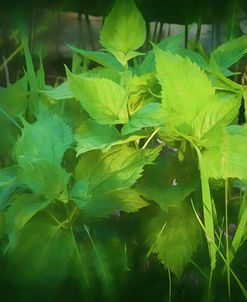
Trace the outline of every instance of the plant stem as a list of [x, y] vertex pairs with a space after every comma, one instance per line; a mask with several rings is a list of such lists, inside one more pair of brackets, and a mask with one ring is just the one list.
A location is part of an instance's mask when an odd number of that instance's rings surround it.
[[196, 36], [196, 40], [195, 45], [197, 51], [199, 48], [201, 33], [201, 28], [202, 24], [201, 22], [201, 18], [198, 19], [197, 27]]
[[185, 48], [188, 48], [188, 25], [186, 22], [185, 27]]
[[225, 228], [226, 246], [226, 260], [228, 264], [227, 267], [227, 277], [228, 293], [229, 299], [231, 295], [230, 284], [230, 272], [229, 267], [230, 262], [229, 253], [229, 240], [228, 223], [228, 179], [226, 179], [225, 182]]
[[93, 36], [91, 24], [88, 14], [85, 14], [85, 19], [89, 35], [90, 42], [91, 44], [92, 50], [95, 50], [95, 48]]
[[226, 260], [224, 256], [220, 250], [217, 246], [214, 240], [214, 238], [210, 238], [212, 237], [208, 234], [207, 235], [207, 231], [197, 212], [196, 211], [195, 207], [193, 203], [193, 201], [191, 198], [192, 209], [193, 207], [194, 212], [199, 223], [201, 227], [207, 236], [208, 239], [217, 251], [219, 255], [223, 261], [229, 269], [232, 275], [237, 283], [243, 294], [246, 300], [247, 298], [247, 291], [242, 283], [230, 266], [228, 262]]
[[0, 111], [8, 120], [12, 122], [12, 124], [14, 124], [21, 132], [22, 130], [22, 128], [11, 116], [0, 107]]
[[0, 65], [0, 72], [5, 68], [6, 64], [7, 64], [20, 52], [21, 52], [24, 47], [23, 43], [21, 43], [10, 56], [6, 59], [5, 59], [4, 63]]
[[171, 302], [172, 292], [172, 281], [170, 269], [168, 269], [168, 273], [169, 287], [169, 291], [168, 302]]
[[107, 277], [103, 262], [102, 261], [102, 260], [96, 246], [86, 225], [84, 223], [84, 228], [92, 245], [94, 251], [99, 262], [99, 264], [101, 268], [104, 279], [104, 280], [107, 284]]
[[159, 130], [161, 129], [159, 128], [157, 128], [150, 136], [145, 143], [141, 149], [145, 149], [146, 148], [148, 144]]

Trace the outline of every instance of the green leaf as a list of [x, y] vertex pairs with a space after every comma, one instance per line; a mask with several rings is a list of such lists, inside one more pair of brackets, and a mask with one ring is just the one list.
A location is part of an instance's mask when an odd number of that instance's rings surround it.
[[120, 211], [129, 212], [127, 213], [139, 211], [139, 209], [149, 205], [149, 204], [142, 199], [133, 189], [118, 189], [120, 190], [111, 191], [104, 193], [93, 194], [92, 198], [85, 208], [85, 213], [92, 217], [106, 217], [110, 214]]
[[21, 169], [20, 176], [21, 182], [35, 193], [48, 196], [49, 199], [57, 198], [63, 201], [67, 201], [67, 191], [66, 187], [69, 176], [67, 172], [61, 167], [62, 160], [65, 152], [71, 144], [73, 139], [71, 129], [56, 115], [41, 106], [37, 119], [37, 121], [33, 124], [29, 124], [24, 121], [24, 127], [21, 138], [19, 139], [15, 149], [17, 161]]
[[67, 81], [54, 88], [48, 90], [42, 91], [42, 92], [50, 98], [54, 100], [59, 100], [70, 99], [74, 97], [74, 96], [70, 89], [68, 82]]
[[83, 122], [78, 130], [76, 134], [75, 139], [77, 143], [76, 152], [77, 150], [77, 155], [84, 153], [91, 150], [101, 149], [105, 152], [109, 150], [112, 146], [117, 145], [125, 144], [132, 141], [145, 137], [145, 135], [133, 135], [129, 137], [125, 136], [122, 136], [114, 126], [110, 127], [106, 125], [102, 125], [90, 120], [86, 120], [88, 121]]
[[133, 0], [118, 0], [114, 6], [109, 14], [105, 19], [104, 23], [103, 28], [100, 35], [100, 44], [104, 47], [109, 51], [114, 53], [117, 52], [127, 54], [131, 51], [135, 50], [142, 46], [145, 40], [146, 36], [146, 31], [145, 22], [142, 16], [136, 6]]
[[[120, 147], [114, 147], [107, 153], [103, 153], [99, 151], [92, 151], [82, 155], [75, 171], [75, 178], [78, 180], [87, 180], [89, 184], [88, 187], [88, 194], [92, 194], [92, 198], [85, 209], [89, 213], [94, 213], [93, 216], [104, 216], [119, 210], [133, 211], [145, 205], [144, 201], [137, 197], [137, 196], [134, 192], [126, 191], [126, 195], [127, 199], [125, 199], [125, 194], [123, 190], [129, 189], [141, 175], [144, 165], [149, 164], [157, 157], [161, 147], [153, 149], [136, 150], [132, 148], [123, 145]], [[132, 207], [129, 203], [133, 203]]]
[[75, 97], [79, 99], [84, 109], [88, 112], [91, 117], [101, 124], [109, 124], [109, 125], [121, 123], [125, 123], [128, 121], [127, 104], [127, 96], [125, 90], [119, 85], [112, 81], [107, 79], [93, 78], [86, 78], [70, 73], [67, 68], [67, 73], [69, 85]]
[[214, 141], [203, 153], [203, 159], [205, 162], [206, 167], [208, 176], [214, 178], [219, 179], [236, 178], [243, 179], [247, 179], [247, 155], [246, 151], [247, 141], [247, 130], [246, 126], [231, 125], [222, 130]]
[[206, 68], [208, 67], [208, 63], [207, 62], [204, 58], [203, 56], [202, 56], [198, 53], [189, 49], [183, 48], [179, 48], [173, 52], [176, 53], [184, 58], [188, 57], [191, 61], [192, 62], [196, 64], [200, 67], [202, 68]]
[[48, 285], [51, 281], [53, 284], [66, 279], [69, 275], [75, 254], [75, 248], [73, 236], [60, 225], [56, 224], [50, 219], [45, 216], [35, 217], [26, 224], [21, 233], [17, 244], [14, 250], [10, 253], [11, 265], [15, 272], [17, 280], [21, 278], [22, 282], [29, 285], [35, 283]]
[[71, 128], [64, 123], [61, 118], [46, 109], [41, 107], [38, 115], [37, 116], [37, 120], [34, 124], [30, 124], [24, 121], [24, 127], [21, 138], [18, 141], [16, 148], [16, 156], [19, 163], [25, 159], [31, 162], [32, 160], [36, 161], [41, 160], [49, 161], [54, 164], [60, 165], [62, 161], [63, 157], [65, 151], [69, 148], [73, 141]]
[[238, 38], [230, 40], [225, 43], [221, 45], [212, 52], [210, 60], [213, 58], [217, 64], [218, 66], [219, 64], [220, 69], [229, 67], [240, 60], [242, 56], [244, 56], [247, 52], [247, 35], [243, 35]]
[[[206, 75], [197, 65], [192, 63], [188, 58], [184, 59], [181, 57], [168, 52], [164, 52], [157, 47], [155, 48], [157, 75], [162, 88], [162, 104], [164, 109], [167, 114], [167, 124], [169, 129], [171, 125], [180, 133], [189, 136], [192, 132], [191, 125], [196, 117], [206, 105], [207, 106], [215, 100], [215, 92], [209, 80]], [[171, 132], [170, 135], [175, 134]]]
[[164, 266], [172, 271], [179, 279], [184, 269], [196, 251], [201, 241], [201, 234], [200, 227], [192, 209], [185, 203], [180, 204], [176, 206], [170, 206], [167, 215], [167, 219], [164, 225], [158, 234], [156, 239], [151, 248], [152, 252], [157, 254], [158, 257]]
[[197, 144], [206, 146], [207, 142], [211, 144], [212, 135], [209, 135], [217, 128], [222, 128], [222, 126], [226, 126], [230, 124], [238, 115], [241, 102], [241, 98], [237, 98], [228, 100], [221, 100], [216, 98], [214, 103], [212, 103], [205, 107], [195, 118], [192, 125], [193, 136]]
[[197, 65], [192, 63], [189, 59], [185, 59], [178, 55], [163, 51], [156, 47], [155, 49], [157, 73], [159, 81], [162, 87], [162, 103], [165, 109], [176, 112], [176, 114], [181, 114], [181, 121], [183, 116], [184, 116], [183, 120], [190, 123], [201, 110], [201, 108], [205, 106], [215, 94], [210, 82], [206, 75]]
[[165, 152], [161, 158], [161, 156], [156, 159], [153, 164], [145, 167], [143, 175], [138, 181], [135, 187], [136, 191], [142, 196], [149, 200], [156, 202], [164, 212], [168, 211], [169, 206], [175, 206], [178, 204], [196, 190], [198, 186], [198, 176], [196, 172], [192, 167], [191, 158], [190, 159], [190, 169], [188, 169], [187, 163], [181, 162], [179, 161], [176, 153]]
[[111, 55], [107, 53], [100, 51], [90, 51], [82, 49], [77, 48], [70, 45], [66, 44], [69, 48], [78, 54], [79, 54], [107, 68], [115, 70], [122, 71], [124, 70], [123, 66]]
[[19, 162], [21, 169], [20, 177], [20, 181], [22, 185], [32, 190], [34, 193], [46, 196], [49, 199], [58, 199], [61, 201], [66, 202], [68, 201], [67, 186], [68, 181], [70, 176], [61, 166], [53, 164], [52, 162], [44, 160], [38, 160], [40, 159], [29, 161], [29, 158], [22, 158]]
[[15, 191], [18, 188], [19, 184], [17, 180], [17, 177], [19, 173], [19, 171], [18, 167], [14, 166], [3, 169], [0, 169], [0, 210], [4, 209], [6, 207], [11, 196]]
[[[167, 51], [176, 52], [177, 49], [179, 49], [181, 44], [184, 39], [184, 33], [176, 35], [172, 36], [171, 36], [161, 41], [157, 46], [163, 50], [163, 51]], [[154, 51], [152, 50], [148, 52], [143, 61], [139, 66], [137, 69], [137, 75], [141, 75], [155, 71], [155, 58]]]
[[13, 249], [18, 241], [19, 234], [21, 230], [28, 221], [38, 212], [43, 209], [49, 204], [50, 200], [48, 201], [43, 199], [39, 196], [28, 194], [23, 193], [23, 194], [15, 196], [11, 202], [10, 206], [7, 211], [6, 217], [7, 231], [9, 241], [7, 249]]
[[69, 199], [74, 201], [79, 207], [80, 209], [84, 209], [87, 205], [91, 198], [91, 195], [88, 195], [88, 181], [86, 180], [80, 180], [76, 182], [72, 188], [69, 194]]
[[107, 153], [103, 153], [100, 151], [91, 151], [80, 156], [80, 159], [75, 171], [75, 177], [77, 180], [81, 179], [85, 179], [89, 181], [89, 192], [102, 192], [131, 187], [141, 175], [144, 165], [149, 164], [157, 157], [161, 149], [161, 146], [153, 149], [146, 149], [140, 150], [122, 145], [124, 146], [114, 147]]
[[125, 135], [139, 130], [146, 127], [155, 127], [160, 125], [164, 123], [165, 116], [160, 104], [158, 103], [151, 103], [144, 106], [139, 110], [134, 113], [131, 117], [130, 121], [126, 124], [123, 127], [121, 132]]
[[16, 116], [21, 114], [25, 112], [27, 104], [27, 78], [28, 77], [24, 76], [13, 84], [12, 84], [6, 88], [4, 88], [0, 87], [0, 108], [7, 112], [9, 114], [13, 116]]

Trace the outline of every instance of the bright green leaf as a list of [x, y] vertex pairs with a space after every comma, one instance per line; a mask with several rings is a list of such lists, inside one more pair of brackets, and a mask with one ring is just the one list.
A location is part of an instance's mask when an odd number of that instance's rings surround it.
[[220, 68], [228, 68], [241, 59], [241, 57], [247, 53], [247, 35], [243, 35], [238, 38], [230, 40], [225, 43], [221, 45], [212, 52], [210, 61], [212, 57]]
[[247, 179], [247, 155], [246, 151], [247, 141], [247, 128], [244, 126], [232, 125], [221, 131], [217, 137], [217, 140], [214, 140], [214, 144], [212, 144], [202, 153], [206, 168], [208, 176], [214, 178], [218, 179], [223, 178], [223, 179], [232, 178]]
[[30, 124], [24, 121], [24, 127], [21, 138], [18, 141], [16, 148], [16, 153], [17, 161], [23, 160], [24, 158], [35, 161], [40, 160], [50, 161], [54, 164], [60, 165], [65, 151], [69, 148], [73, 141], [71, 128], [65, 124], [58, 116], [41, 107], [40, 111], [37, 117], [37, 121], [33, 124]]
[[142, 46], [145, 40], [146, 36], [146, 31], [145, 22], [142, 16], [136, 6], [132, 0], [118, 0], [114, 6], [109, 14], [105, 19], [102, 31], [100, 37], [100, 42], [107, 50], [111, 52], [113, 51], [122, 52], [125, 54], [137, 49]]
[[201, 235], [200, 226], [195, 216], [193, 210], [189, 206], [184, 203], [179, 204], [181, 205], [173, 206], [169, 207], [167, 218], [165, 224], [162, 228], [158, 234], [156, 239], [151, 248], [152, 252], [157, 254], [158, 257], [164, 266], [172, 271], [179, 279], [184, 269], [196, 251], [201, 240]]
[[137, 140], [141, 138], [145, 137], [145, 135], [133, 135], [129, 137], [121, 135], [115, 127], [110, 127], [106, 125], [102, 125], [90, 120], [86, 120], [88, 121], [83, 122], [76, 134], [75, 141], [76, 139], [77, 145], [76, 149], [78, 155], [86, 152], [91, 150], [102, 149], [104, 152], [109, 150], [112, 146], [116, 145], [125, 144], [131, 141]]
[[90, 51], [82, 49], [77, 48], [69, 45], [67, 45], [70, 49], [79, 54], [107, 68], [120, 71], [123, 71], [124, 68], [123, 67], [113, 56], [107, 53], [100, 51]]
[[98, 78], [84, 78], [84, 77], [72, 74], [67, 70], [67, 73], [69, 85], [75, 97], [79, 99], [84, 109], [88, 112], [91, 117], [101, 124], [112, 124], [125, 123], [128, 121], [127, 104], [127, 97], [126, 93], [123, 88], [111, 80]]
[[160, 125], [164, 123], [164, 113], [159, 103], [151, 103], [146, 105], [132, 115], [130, 121], [123, 127], [122, 132], [124, 134], [128, 134], [139, 130], [146, 127], [155, 127]]

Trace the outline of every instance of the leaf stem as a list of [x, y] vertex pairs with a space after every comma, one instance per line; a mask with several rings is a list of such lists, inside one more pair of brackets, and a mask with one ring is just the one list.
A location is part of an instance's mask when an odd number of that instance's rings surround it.
[[21, 132], [22, 130], [22, 128], [10, 115], [0, 107], [0, 111], [8, 120], [12, 122], [12, 124], [14, 124]]
[[225, 182], [225, 229], [226, 247], [226, 260], [228, 264], [227, 267], [227, 277], [228, 293], [229, 299], [231, 295], [230, 280], [230, 272], [229, 267], [230, 262], [229, 251], [229, 240], [228, 223], [228, 180], [226, 177]]
[[171, 272], [169, 268], [168, 269], [168, 273], [169, 287], [168, 302], [171, 302], [172, 292], [172, 281]]
[[84, 223], [84, 228], [92, 245], [93, 249], [95, 252], [97, 258], [99, 262], [99, 264], [101, 268], [104, 279], [104, 280], [107, 284], [107, 278], [105, 270], [103, 263], [96, 246], [90, 233], [86, 225]]
[[141, 149], [145, 149], [149, 143], [155, 135], [160, 129], [161, 128], [157, 128], [150, 136], [145, 143]]

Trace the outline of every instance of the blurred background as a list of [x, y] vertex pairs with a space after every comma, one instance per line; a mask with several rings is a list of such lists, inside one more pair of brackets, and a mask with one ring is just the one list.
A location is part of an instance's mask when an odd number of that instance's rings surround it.
[[[23, 33], [28, 37], [30, 49], [34, 60], [42, 57], [46, 75], [46, 79], [48, 83], [64, 77], [64, 69], [63, 64], [71, 65], [72, 53], [65, 43], [89, 50], [100, 49], [98, 39], [104, 18], [112, 7], [114, 0], [56, 0], [50, 1], [46, 0], [30, 1], [25, 0], [14, 3], [10, 0], [1, 4], [0, 17], [0, 86], [6, 86], [6, 80], [13, 83], [19, 76], [18, 72], [23, 72], [23, 45], [21, 41]], [[147, 23], [147, 40], [144, 47], [146, 51], [151, 48], [150, 40], [157, 42], [164, 38], [185, 31], [185, 46], [194, 48], [190, 41], [198, 40], [207, 53], [211, 50], [228, 39], [247, 33], [247, 0], [172, 0], [135, 0]]]

